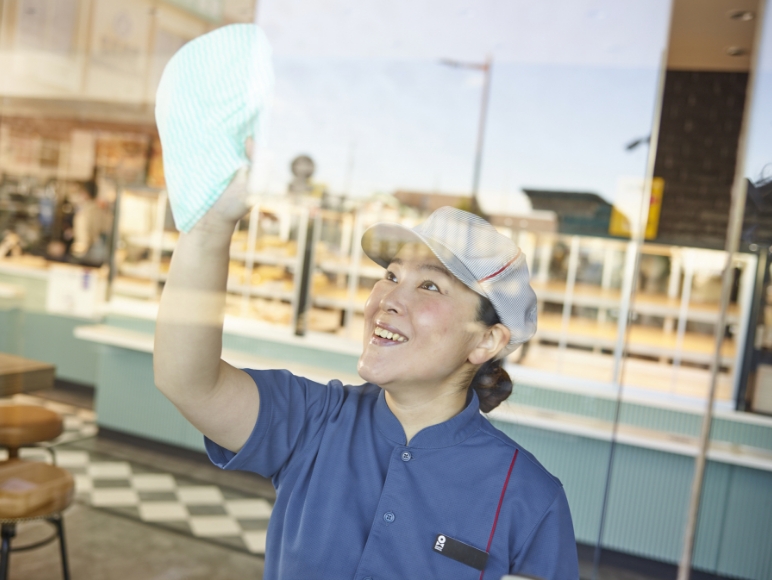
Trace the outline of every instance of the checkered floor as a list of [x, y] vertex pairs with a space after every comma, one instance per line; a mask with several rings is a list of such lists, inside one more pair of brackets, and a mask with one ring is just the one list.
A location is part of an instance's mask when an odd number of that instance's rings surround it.
[[[66, 430], [54, 443], [57, 465], [66, 468], [73, 474], [76, 484], [76, 500], [98, 508], [228, 546], [255, 554], [264, 554], [266, 531], [272, 507], [271, 503], [263, 499], [213, 485], [205, 485], [175, 474], [163, 473], [132, 462], [117, 461], [113, 458], [77, 448], [76, 441], [97, 435], [94, 412], [63, 404], [27, 396], [15, 396], [13, 403], [39, 404], [63, 414]], [[50, 455], [43, 449], [30, 448], [21, 450], [21, 457], [33, 460], [50, 461]], [[4, 459], [5, 450], [0, 450], [0, 459]]]

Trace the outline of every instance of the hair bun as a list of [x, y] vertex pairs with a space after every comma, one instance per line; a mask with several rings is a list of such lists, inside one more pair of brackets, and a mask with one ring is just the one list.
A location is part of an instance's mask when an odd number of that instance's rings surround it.
[[501, 359], [486, 362], [480, 367], [472, 380], [471, 385], [477, 393], [480, 405], [480, 410], [485, 413], [490, 412], [511, 395], [513, 388], [513, 383], [507, 371], [503, 368]]

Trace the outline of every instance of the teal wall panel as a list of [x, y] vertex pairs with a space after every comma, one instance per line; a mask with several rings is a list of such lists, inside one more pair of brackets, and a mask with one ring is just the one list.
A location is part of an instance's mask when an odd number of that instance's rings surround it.
[[[691, 457], [618, 444], [615, 452], [603, 539], [604, 547], [674, 564], [679, 561], [695, 460]], [[769, 580], [772, 576], [772, 473], [712, 462], [707, 463], [693, 559], [695, 569], [749, 580]], [[563, 483], [572, 513], [577, 541], [594, 545], [598, 532], [610, 443], [499, 421], [491, 422], [536, 456], [539, 461]]]
[[96, 399], [96, 411], [99, 425], [111, 429], [201, 451], [203, 448], [203, 436], [193, 428], [168, 399], [161, 394], [154, 385], [151, 354], [111, 347], [99, 347], [102, 349], [98, 373], [98, 385]]
[[97, 358], [96, 345], [74, 338], [75, 327], [94, 323], [93, 320], [26, 310], [23, 315], [23, 324], [21, 342], [22, 355], [32, 359], [48, 362], [56, 366], [56, 377], [67, 380], [92, 385], [96, 384], [96, 372]]
[[693, 566], [701, 570], [713, 573], [718, 569], [718, 559], [727, 530], [725, 524], [731, 480], [731, 476], [734, 466], [712, 462], [707, 462], [695, 540], [695, 549], [693, 555]]
[[613, 421], [614, 416], [615, 402], [610, 399], [588, 396], [583, 394], [544, 388], [525, 384], [517, 382], [516, 370], [512, 375], [515, 381], [513, 393], [509, 399], [513, 403], [548, 409], [560, 412], [570, 413], [606, 421]]
[[[586, 394], [569, 392], [521, 384], [516, 384], [509, 401], [517, 404], [546, 409], [611, 422], [614, 418], [615, 400]], [[620, 410], [620, 424], [694, 437], [698, 437], [701, 430], [702, 416], [698, 413], [636, 403], [624, 402]], [[720, 441], [772, 450], [772, 426], [757, 425], [740, 421], [716, 417], [713, 422], [711, 433], [711, 439]]]
[[770, 450], [772, 450], [772, 428], [768, 426], [751, 424], [738, 421], [732, 421], [720, 418], [715, 418], [712, 425], [711, 434], [711, 439], [731, 442], [740, 445], [745, 445]]
[[533, 454], [542, 465], [562, 481], [571, 509], [577, 541], [592, 544], [596, 542], [598, 534], [608, 460], [609, 444], [604, 442], [500, 421], [492, 421], [492, 423]]
[[23, 307], [25, 310], [40, 311], [45, 311], [48, 282], [47, 279], [18, 275], [14, 275], [5, 273], [0, 273], [0, 282], [14, 285], [20, 287], [24, 290]]
[[685, 457], [619, 444], [616, 449], [612, 471], [608, 508], [602, 545], [616, 550], [651, 557], [656, 554], [657, 559], [674, 562], [679, 558], [694, 462]]
[[772, 576], [772, 473], [754, 470], [735, 466], [731, 475], [731, 486], [727, 504], [726, 522], [722, 546], [720, 551], [718, 571], [726, 576], [759, 580], [769, 580]]
[[0, 352], [22, 355], [21, 340], [22, 332], [23, 312], [20, 308], [0, 308]]

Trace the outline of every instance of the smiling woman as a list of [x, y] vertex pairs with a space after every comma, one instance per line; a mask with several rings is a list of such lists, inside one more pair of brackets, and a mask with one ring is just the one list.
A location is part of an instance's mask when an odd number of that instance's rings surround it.
[[492, 409], [511, 392], [511, 383], [499, 361], [532, 336], [536, 326], [536, 302], [522, 251], [484, 220], [460, 210], [441, 208], [413, 230], [393, 224], [376, 224], [363, 235], [363, 250], [387, 271], [373, 289], [365, 307], [364, 345], [358, 368], [365, 384], [348, 387], [335, 380], [323, 385], [281, 370], [236, 369], [221, 361], [223, 295], [227, 278], [229, 241], [235, 224], [246, 208], [246, 174], [240, 173], [199, 223], [179, 237], [158, 315], [154, 359], [157, 385], [204, 435], [209, 458], [221, 468], [252, 471], [271, 479], [278, 492], [266, 539], [265, 579], [314, 579], [498, 578], [511, 572], [558, 580], [578, 578], [577, 554], [570, 512], [562, 485], [523, 448], [492, 426], [480, 412]]

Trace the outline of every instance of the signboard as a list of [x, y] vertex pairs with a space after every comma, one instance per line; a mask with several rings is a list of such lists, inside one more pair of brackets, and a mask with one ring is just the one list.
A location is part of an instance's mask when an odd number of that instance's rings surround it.
[[[617, 197], [613, 205], [609, 225], [609, 233], [614, 236], [625, 237], [631, 237], [637, 224], [641, 224], [640, 215], [641, 203], [645, 180], [641, 178], [625, 178], [620, 180], [617, 190]], [[645, 240], [651, 240], [657, 237], [664, 187], [664, 179], [656, 177], [652, 179], [648, 216], [646, 221]]]

